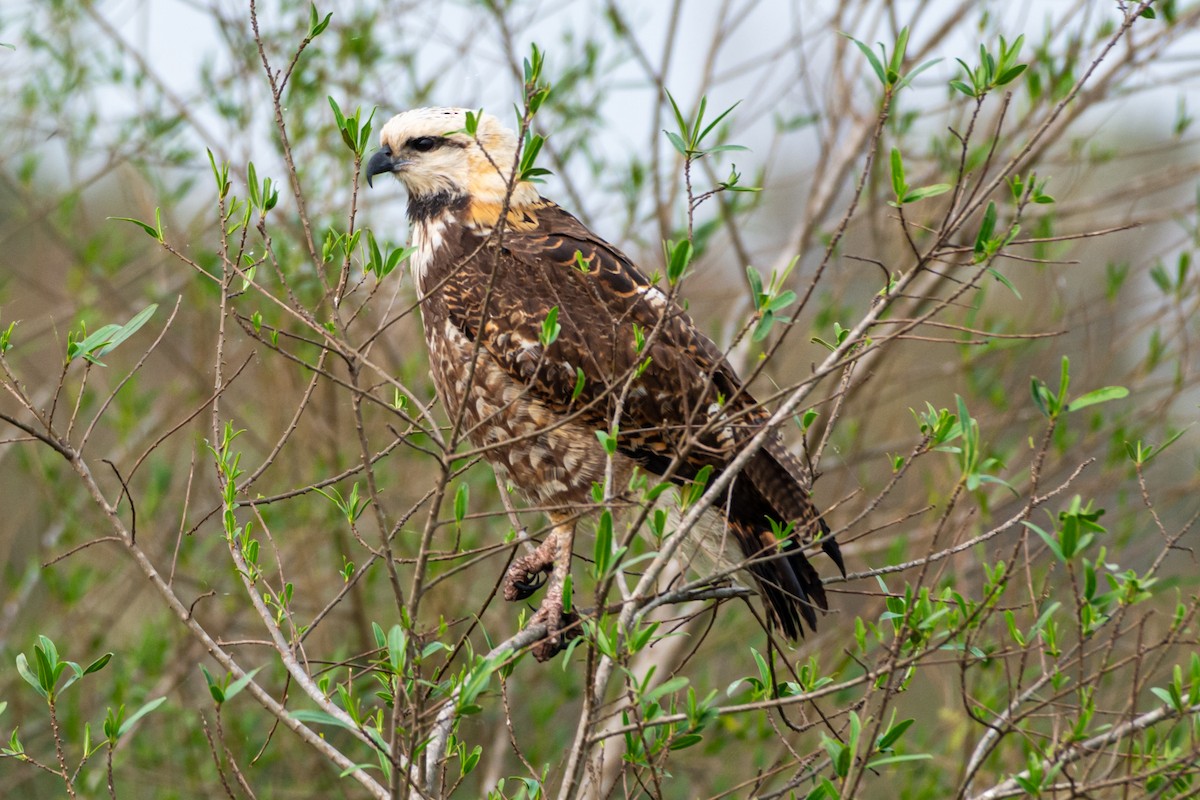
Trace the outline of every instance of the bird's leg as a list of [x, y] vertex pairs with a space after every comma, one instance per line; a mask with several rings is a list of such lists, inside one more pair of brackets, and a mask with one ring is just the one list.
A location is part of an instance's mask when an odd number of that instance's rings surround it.
[[526, 599], [545, 584], [546, 579], [542, 577], [553, 569], [558, 548], [560, 529], [556, 527], [534, 551], [514, 561], [507, 571], [503, 587], [505, 600], [514, 601]]
[[552, 544], [554, 549], [550, 564], [550, 573], [546, 594], [538, 610], [530, 620], [530, 624], [544, 624], [547, 628], [547, 636], [532, 648], [533, 655], [540, 662], [548, 660], [564, 648], [568, 640], [580, 634], [575, 626], [579, 616], [572, 611], [568, 613], [564, 611], [564, 585], [570, 571], [574, 533], [574, 522], [556, 522], [555, 528], [542, 547]]

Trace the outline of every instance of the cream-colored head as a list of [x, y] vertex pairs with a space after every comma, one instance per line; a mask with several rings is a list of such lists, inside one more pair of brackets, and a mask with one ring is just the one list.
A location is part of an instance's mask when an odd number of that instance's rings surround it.
[[[467, 108], [417, 108], [395, 115], [381, 130], [381, 149], [371, 157], [367, 167], [368, 181], [375, 175], [391, 172], [404, 184], [410, 196], [410, 213], [414, 206], [444, 195], [446, 200], [466, 198], [472, 203], [499, 204], [508, 192], [508, 178], [512, 173], [517, 145], [516, 135], [493, 116], [485, 113], [480, 116], [474, 138], [465, 132]], [[515, 187], [510, 203], [515, 207], [538, 198], [536, 191], [528, 182]]]

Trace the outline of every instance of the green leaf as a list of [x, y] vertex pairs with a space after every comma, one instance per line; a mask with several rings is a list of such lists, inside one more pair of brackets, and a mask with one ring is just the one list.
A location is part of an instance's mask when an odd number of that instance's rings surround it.
[[940, 195], [946, 193], [952, 188], [950, 184], [944, 183], [939, 183], [907, 191], [901, 199], [901, 203], [905, 204]]
[[1171, 445], [1193, 426], [1189, 425], [1171, 435], [1159, 446], [1145, 446], [1140, 440], [1135, 443], [1125, 442], [1127, 452], [1132, 460], [1140, 464], [1145, 464]]
[[889, 764], [915, 761], [922, 760], [929, 760], [934, 757], [930, 754], [908, 754], [906, 755], [890, 755], [877, 758], [870, 760], [866, 766], [870, 769], [875, 769]]
[[572, 392], [571, 401], [573, 402], [579, 398], [585, 389], [586, 381], [585, 375], [581, 367], [576, 366], [576, 381]]
[[528, 133], [520, 156], [519, 181], [532, 181], [540, 175], [549, 174], [549, 170], [535, 167], [535, 162], [545, 141], [543, 136], [536, 134]]
[[681, 489], [681, 502], [684, 507], [688, 506], [700, 500], [704, 493], [708, 482], [713, 472], [713, 466], [709, 464], [702, 467], [697, 472], [691, 484]]
[[258, 667], [251, 670], [227, 686], [224, 691], [224, 697], [225, 701], [230, 700], [239, 693], [252, 681], [254, 677], [263, 667]]
[[63, 661], [63, 666], [69, 667], [72, 672], [63, 683], [61, 687], [56, 691], [60, 694], [79, 679], [83, 677], [84, 672], [80, 665], [72, 661]]
[[558, 306], [554, 306], [549, 309], [546, 317], [543, 322], [539, 339], [543, 347], [548, 347], [556, 341], [561, 332], [561, 326], [557, 321], [559, 311]]
[[1005, 276], [993, 267], [988, 267], [986, 271], [996, 280], [1006, 287], [1018, 300], [1022, 299], [1020, 292], [1016, 289], [1014, 284]]
[[164, 696], [147, 702], [143, 705], [132, 715], [121, 724], [117, 732], [116, 737], [118, 738], [130, 730], [140, 719], [160, 706], [168, 699]]
[[668, 281], [673, 286], [682, 278], [693, 257], [693, 247], [691, 241], [684, 240], [669, 247], [668, 270]]
[[615, 430], [611, 433], [601, 430], [596, 430], [595, 434], [608, 455], [614, 455], [617, 450], [617, 436]]
[[1059, 411], [1063, 410], [1067, 403], [1068, 389], [1070, 381], [1069, 364], [1069, 357], [1065, 355], [1061, 358], [1060, 369], [1060, 388], [1056, 400], [1056, 406]]
[[909, 86], [916, 77], [930, 68], [941, 62], [944, 59], [936, 58], [924, 62], [909, 73], [901, 80], [897, 84], [896, 88], [901, 89]]
[[1002, 86], [1009, 83], [1023, 73], [1028, 66], [1024, 64], [1019, 64], [1004, 71], [995, 81], [995, 86]]
[[1067, 560], [1057, 540], [1051, 535], [1035, 524], [1027, 521], [1022, 521], [1023, 525], [1032, 530], [1042, 539], [1050, 550], [1054, 553], [1058, 560], [1064, 562]]
[[82, 356], [102, 366], [104, 365], [93, 358], [91, 352], [110, 341], [111, 336], [121, 327], [115, 324], [107, 324], [78, 342], [68, 342], [68, 360]]
[[952, 80], [948, 83], [951, 87], [969, 97], [975, 98], [976, 94], [975, 90], [964, 82], [960, 80]]
[[1120, 386], [1108, 386], [1087, 393], [1069, 402], [1066, 408], [1068, 412], [1075, 411], [1089, 406], [1127, 397], [1129, 393], [1128, 389]]
[[989, 248], [994, 232], [997, 219], [997, 210], [995, 202], [991, 201], [986, 208], [974, 246], [976, 261], [981, 261], [991, 255]]
[[747, 278], [751, 288], [752, 296], [752, 300], [756, 309], [761, 308], [764, 298], [762, 277], [760, 273], [751, 266], [747, 265], [746, 270]]
[[[716, 117], [696, 138], [697, 143], [701, 142], [715, 129], [717, 125], [737, 107], [741, 101], [739, 100]], [[722, 145], [718, 147], [706, 149], [706, 153], [716, 152], [723, 150], [744, 150], [749, 149], [744, 147], [735, 145]], [[697, 125], [701, 124], [701, 118], [707, 101], [706, 97], [702, 98], [700, 110], [697, 120]]]
[[880, 737], [877, 743], [877, 749], [882, 750], [886, 750], [892, 746], [900, 737], [915, 721], [915, 719], [909, 718], [893, 725]]
[[1062, 603], [1058, 601], [1052, 601], [1042, 613], [1029, 632], [1029, 638], [1036, 637], [1046, 626], [1053, 616], [1061, 607]]
[[689, 149], [684, 141], [679, 135], [669, 131], [664, 131], [664, 133], [675, 149], [682, 155], [686, 157], [689, 153]]
[[672, 739], [669, 745], [669, 750], [675, 751], [687, 748], [699, 743], [703, 740], [703, 736], [696, 733], [686, 733]]
[[827, 777], [821, 777], [818, 785], [806, 796], [805, 800], [841, 800], [841, 794], [832, 782]]
[[16, 659], [16, 665], [18, 674], [44, 698], [48, 699], [49, 695], [48, 691], [42, 687], [41, 683], [29, 668], [28, 661], [24, 653], [18, 653]]
[[477, 136], [478, 125], [484, 110], [481, 108], [477, 111], [467, 111], [465, 121], [464, 131], [473, 138]]
[[606, 509], [601, 514], [596, 530], [594, 546], [594, 570], [597, 578], [603, 578], [607, 573], [611, 565], [613, 538], [613, 528], [611, 512]]
[[157, 310], [157, 304], [151, 304], [142, 310], [124, 325], [119, 327], [108, 340], [94, 355], [102, 356], [110, 352], [129, 338], [148, 322]]
[[[749, 151], [750, 148], [746, 146], [734, 144], [723, 144], [704, 149], [704, 154], [709, 154], [734, 151]], [[755, 189], [742, 188], [745, 191], [755, 191]]]
[[842, 35], [851, 40], [866, 57], [872, 69], [877, 76], [881, 84], [885, 85], [888, 83], [882, 62], [875, 54], [872, 49], [860, 41], [844, 33]]
[[212, 676], [207, 667], [202, 664], [200, 666], [211, 696], [218, 705], [224, 701], [225, 697], [223, 688], [219, 682]]
[[[335, 100], [332, 96], [327, 96], [328, 102], [334, 114], [336, 125], [341, 135], [343, 142], [353, 151], [356, 146], [356, 135], [357, 131], [351, 131], [350, 128], [352, 121], [348, 121]], [[254, 181], [250, 180], [250, 185], [254, 186]]]
[[386, 642], [386, 648], [388, 656], [388, 662], [394, 674], [400, 675], [407, 661], [407, 650], [408, 636], [399, 625], [393, 625], [388, 632]]
[[772, 298], [765, 304], [765, 311], [770, 312], [777, 312], [789, 306], [798, 299], [796, 292], [789, 290], [785, 290]]
[[83, 674], [90, 674], [98, 671], [104, 668], [112, 658], [113, 654], [111, 652], [105, 654], [91, 663], [83, 672]]
[[908, 41], [910, 32], [908, 27], [904, 26], [899, 33], [893, 49], [893, 53], [888, 65], [889, 73], [893, 73], [898, 75], [906, 54]]
[[161, 244], [164, 240], [161, 222], [161, 209], [156, 207], [155, 214], [155, 224], [154, 226], [136, 219], [128, 217], [109, 217], [106, 219], [117, 221], [124, 221], [136, 225]]
[[14, 321], [9, 324], [7, 328], [0, 332], [0, 354], [5, 353], [12, 348], [11, 338], [18, 321]]
[[230, 183], [228, 179], [228, 162], [223, 162], [219, 168], [214, 155], [211, 150], [206, 148], [211, 167], [218, 190], [218, 197], [223, 200], [227, 195], [230, 187]]
[[664, 696], [681, 690], [687, 687], [689, 683], [689, 679], [682, 676], [677, 676], [664, 682], [646, 694], [643, 699], [646, 703], [652, 703]]
[[379, 768], [374, 764], [364, 762], [350, 765], [338, 773], [338, 778], [344, 778], [356, 772], [369, 770]]
[[891, 151], [890, 158], [891, 175], [892, 187], [896, 198], [902, 200], [907, 191], [907, 185], [905, 177], [901, 154], [898, 148], [893, 147]]
[[290, 712], [292, 717], [297, 720], [304, 723], [334, 726], [349, 730], [355, 731], [359, 730], [358, 726], [320, 710], [299, 709]]
[[1051, 417], [1052, 413], [1050, 407], [1054, 399], [1043, 381], [1036, 377], [1031, 378], [1031, 392], [1032, 398], [1035, 404], [1045, 417]]
[[469, 485], [465, 481], [460, 483], [455, 493], [454, 506], [454, 514], [456, 523], [460, 525], [467, 513], [469, 498]]
[[331, 21], [332, 13], [327, 14], [323, 19], [320, 19], [317, 9], [314, 3], [310, 3], [310, 9], [309, 28], [307, 36], [307, 40], [312, 40], [318, 36], [327, 28]]

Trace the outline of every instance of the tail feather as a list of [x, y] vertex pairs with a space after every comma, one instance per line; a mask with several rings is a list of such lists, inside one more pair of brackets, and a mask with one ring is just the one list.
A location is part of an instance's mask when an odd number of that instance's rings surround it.
[[[752, 458], [734, 485], [729, 510], [729, 522], [747, 560], [749, 570], [757, 582], [769, 614], [788, 637], [794, 640], [803, 637], [804, 625], [815, 632], [817, 625], [817, 610], [828, 611], [828, 601], [819, 575], [804, 553], [804, 546], [819, 539], [822, 549], [845, 576], [844, 562], [836, 541], [812, 502], [807, 488], [810, 482], [807, 470], [778, 440], [772, 440]], [[772, 520], [781, 531], [789, 524], [793, 526], [786, 538], [778, 538]]]

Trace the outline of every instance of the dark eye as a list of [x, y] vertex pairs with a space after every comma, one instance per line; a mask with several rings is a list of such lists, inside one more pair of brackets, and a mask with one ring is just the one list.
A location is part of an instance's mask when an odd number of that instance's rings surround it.
[[409, 139], [408, 145], [410, 148], [419, 152], [428, 152], [434, 149], [439, 145], [440, 141], [437, 137], [425, 136], [416, 138]]

